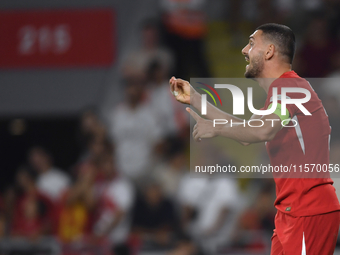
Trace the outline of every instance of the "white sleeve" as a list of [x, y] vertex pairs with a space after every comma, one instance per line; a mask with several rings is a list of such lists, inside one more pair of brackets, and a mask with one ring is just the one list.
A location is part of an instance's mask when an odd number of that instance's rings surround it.
[[239, 195], [237, 183], [232, 179], [220, 179], [218, 185], [219, 185], [218, 190], [219, 191], [215, 193], [219, 202], [222, 206], [227, 207], [234, 208], [239, 202]]
[[184, 204], [192, 206], [197, 206], [198, 202], [199, 202], [199, 198], [202, 193], [204, 189], [206, 184], [206, 180], [203, 178], [191, 178], [187, 176], [186, 176], [181, 181], [178, 193], [178, 198], [181, 203]]
[[119, 180], [116, 184], [110, 187], [108, 191], [108, 197], [116, 204], [118, 208], [124, 211], [128, 211], [132, 206], [134, 197], [134, 192], [132, 186], [128, 181], [124, 180]]

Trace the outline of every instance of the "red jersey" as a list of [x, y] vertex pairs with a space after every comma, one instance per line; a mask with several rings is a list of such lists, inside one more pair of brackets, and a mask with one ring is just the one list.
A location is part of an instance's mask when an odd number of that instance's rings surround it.
[[[295, 127], [283, 127], [276, 135], [273, 140], [267, 142], [266, 146], [269, 157], [272, 166], [288, 166], [293, 172], [294, 166], [296, 172], [304, 171], [305, 164], [314, 164], [325, 167], [329, 165], [329, 142], [331, 130], [329, 123], [328, 118], [320, 99], [307, 81], [299, 76], [292, 70], [283, 74], [280, 78], [275, 80], [269, 88], [267, 97], [264, 108], [267, 109], [272, 102], [272, 89], [277, 87], [278, 103], [282, 105], [281, 100], [281, 87], [297, 87], [307, 89], [311, 94], [311, 99], [303, 105], [312, 115], [305, 115], [295, 104], [287, 104], [287, 109], [290, 115], [290, 118], [295, 120], [290, 122], [289, 126], [295, 125]], [[274, 173], [274, 178], [276, 185], [276, 200], [274, 204], [277, 209], [293, 216], [310, 216], [340, 210], [340, 205], [333, 186], [333, 182], [328, 173], [322, 173], [321, 178], [309, 178], [314, 174], [309, 172], [301, 175], [306, 178], [296, 178], [297, 175], [285, 175]], [[287, 93], [287, 98], [303, 98], [306, 96], [301, 93]], [[313, 165], [309, 165], [311, 170]]]

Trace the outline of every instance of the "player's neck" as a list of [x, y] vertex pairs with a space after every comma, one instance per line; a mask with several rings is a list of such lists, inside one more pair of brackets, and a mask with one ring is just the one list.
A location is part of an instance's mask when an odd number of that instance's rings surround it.
[[274, 65], [276, 64], [268, 66], [268, 68], [264, 68], [264, 69], [261, 75], [260, 79], [257, 79], [259, 83], [260, 87], [261, 87], [268, 93], [269, 88], [273, 81], [278, 78], [284, 73], [292, 70], [290, 64], [278, 65]]

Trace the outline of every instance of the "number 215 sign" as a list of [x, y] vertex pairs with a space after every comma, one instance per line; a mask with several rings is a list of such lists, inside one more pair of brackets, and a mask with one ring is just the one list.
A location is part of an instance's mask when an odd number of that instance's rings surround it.
[[59, 67], [103, 67], [111, 65], [114, 61], [115, 37], [115, 22], [113, 10], [96, 9], [92, 10], [52, 10], [30, 11], [0, 11], [0, 68], [6, 68]]

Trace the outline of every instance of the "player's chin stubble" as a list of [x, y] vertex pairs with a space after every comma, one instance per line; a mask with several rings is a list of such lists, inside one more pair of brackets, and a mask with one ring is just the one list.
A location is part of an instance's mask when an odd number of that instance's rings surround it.
[[246, 78], [257, 78], [262, 71], [264, 66], [263, 59], [259, 55], [255, 57], [250, 62], [248, 69], [244, 74]]

